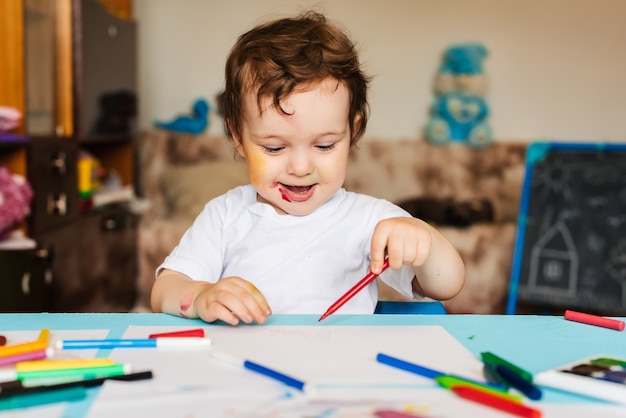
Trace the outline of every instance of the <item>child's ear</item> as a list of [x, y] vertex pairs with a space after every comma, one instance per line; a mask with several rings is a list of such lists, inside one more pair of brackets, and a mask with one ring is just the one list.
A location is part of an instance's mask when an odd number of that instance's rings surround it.
[[233, 133], [232, 135], [232, 139], [236, 150], [238, 155], [245, 159], [246, 157], [244, 148], [242, 144], [241, 138]]

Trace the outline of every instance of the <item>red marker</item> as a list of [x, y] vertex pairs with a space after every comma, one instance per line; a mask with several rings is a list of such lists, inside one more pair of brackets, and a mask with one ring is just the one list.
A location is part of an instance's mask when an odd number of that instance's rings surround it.
[[454, 393], [463, 398], [479, 403], [483, 405], [525, 418], [542, 418], [542, 411], [527, 406], [480, 390], [469, 386], [458, 385], [451, 388]]
[[371, 272], [369, 273], [335, 302], [328, 309], [319, 319], [318, 321], [321, 321], [336, 311], [355, 295], [373, 281], [378, 275], [384, 271], [389, 267], [388, 261], [386, 258], [385, 260], [380, 273], [376, 274]]
[[589, 314], [568, 310], [566, 310], [564, 316], [566, 320], [568, 320], [611, 329], [622, 331], [625, 329], [625, 323], [622, 321], [595, 315]]
[[180, 331], [161, 333], [150, 334], [149, 337], [151, 339], [157, 338], [176, 337], [204, 337], [204, 330], [201, 328], [195, 329]]

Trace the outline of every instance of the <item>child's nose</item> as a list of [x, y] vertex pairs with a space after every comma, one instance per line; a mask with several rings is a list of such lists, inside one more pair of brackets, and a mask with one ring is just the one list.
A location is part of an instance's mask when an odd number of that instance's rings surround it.
[[305, 176], [311, 173], [313, 169], [313, 164], [311, 158], [309, 158], [308, 154], [303, 152], [299, 152], [292, 155], [289, 161], [288, 165], [287, 170], [290, 174], [298, 176]]

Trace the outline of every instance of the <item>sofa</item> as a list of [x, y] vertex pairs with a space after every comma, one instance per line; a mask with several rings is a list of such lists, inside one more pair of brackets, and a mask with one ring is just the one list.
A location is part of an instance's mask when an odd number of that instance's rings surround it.
[[[526, 144], [521, 142], [494, 143], [483, 149], [473, 149], [462, 143], [435, 146], [422, 139], [390, 140], [364, 138], [351, 153], [345, 189], [386, 199], [404, 207], [412, 213], [433, 213], [433, 219], [427, 219], [450, 240], [460, 253], [466, 265], [466, 284], [457, 296], [443, 303], [448, 313], [504, 313], [513, 254], [518, 208], [524, 174]], [[138, 150], [139, 193], [147, 204], [138, 226], [138, 309], [147, 309], [156, 268], [173, 248], [207, 201], [233, 187], [249, 182], [245, 162], [235, 155], [234, 149], [226, 137], [175, 133], [162, 130], [149, 130], [140, 135]], [[440, 217], [443, 207], [472, 208], [477, 201], [489, 209], [473, 219], [468, 215], [460, 222], [448, 222]], [[404, 301], [400, 295], [379, 281], [379, 300]]]

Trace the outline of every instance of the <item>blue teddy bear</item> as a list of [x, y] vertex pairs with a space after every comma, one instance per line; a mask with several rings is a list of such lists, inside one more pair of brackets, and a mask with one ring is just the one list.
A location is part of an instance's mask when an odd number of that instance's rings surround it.
[[492, 132], [487, 120], [489, 113], [489, 107], [484, 97], [486, 86], [483, 68], [483, 62], [487, 55], [487, 50], [483, 45], [474, 43], [450, 46], [446, 51], [436, 79], [436, 88], [437, 96], [431, 108], [431, 116], [426, 127], [426, 136], [433, 144], [443, 144], [453, 141], [467, 142], [471, 146], [479, 148], [488, 145], [492, 140]]

